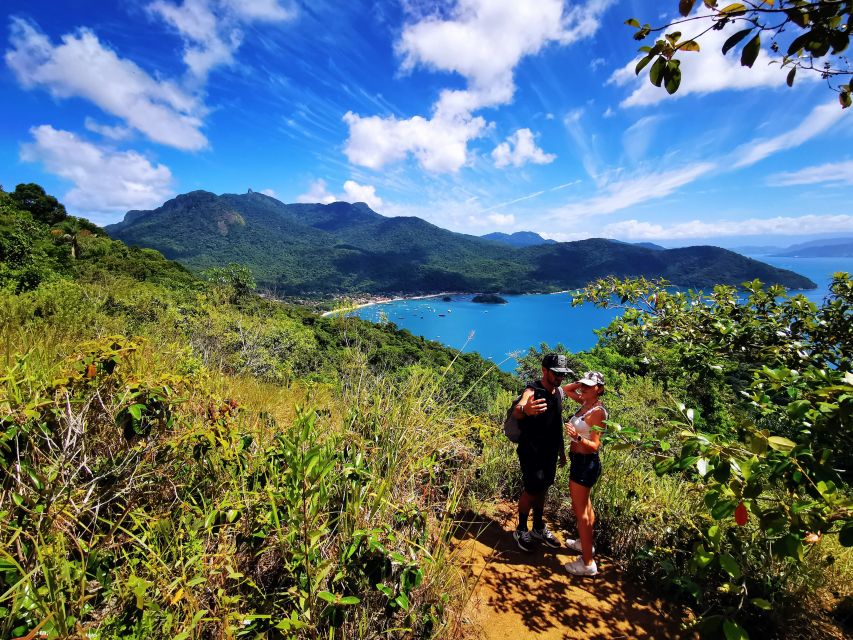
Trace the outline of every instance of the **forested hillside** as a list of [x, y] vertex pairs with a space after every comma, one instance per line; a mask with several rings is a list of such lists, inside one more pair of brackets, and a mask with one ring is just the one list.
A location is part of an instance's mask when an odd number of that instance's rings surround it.
[[130, 211], [123, 222], [108, 227], [109, 234], [131, 245], [152, 248], [196, 271], [235, 262], [249, 266], [260, 283], [282, 295], [369, 293], [506, 292], [554, 291], [584, 286], [599, 277], [666, 277], [673, 284], [686, 287], [711, 287], [717, 284], [736, 284], [756, 278], [798, 290], [816, 287], [809, 279], [717, 247], [693, 247], [671, 250], [661, 250], [601, 239], [564, 243], [544, 243], [517, 247], [445, 230], [416, 217], [387, 218], [373, 212], [364, 203], [286, 204], [259, 193], [217, 195], [198, 190], [175, 198], [154, 211]]
[[[151, 249], [131, 248], [66, 210], [36, 185], [23, 185], [11, 193], [0, 192], [0, 349], [0, 638], [462, 638], [466, 629], [462, 613], [471, 585], [452, 544], [460, 521], [519, 495], [517, 459], [499, 424], [521, 382], [538, 376], [542, 351], [564, 351], [560, 345], [531, 347], [514, 379], [475, 355], [460, 354], [393, 328], [344, 317], [323, 318], [305, 309], [259, 298], [251, 271], [236, 264], [209, 269], [200, 278]], [[605, 401], [611, 414], [603, 437], [603, 476], [593, 492], [598, 552], [654, 586], [657, 593], [694, 609], [695, 630], [706, 638], [842, 638], [850, 635], [853, 521], [850, 482], [853, 399], [853, 280], [839, 273], [824, 305], [754, 282], [743, 283], [748, 300], [726, 285], [701, 293], [674, 293], [647, 280], [601, 280], [588, 286], [576, 300], [605, 306], [619, 300], [626, 308], [589, 353], [567, 354], [574, 371], [600, 370], [608, 381]], [[567, 472], [561, 470], [548, 503], [548, 520], [573, 532]], [[604, 599], [611, 590], [601, 578], [592, 586]], [[323, 224], [348, 226], [337, 215]]]

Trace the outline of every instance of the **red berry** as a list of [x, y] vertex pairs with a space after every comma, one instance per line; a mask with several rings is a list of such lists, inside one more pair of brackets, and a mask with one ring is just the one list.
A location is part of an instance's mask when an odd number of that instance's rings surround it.
[[740, 526], [744, 526], [748, 520], [748, 511], [743, 502], [740, 502], [735, 511], [735, 519], [736, 523]]

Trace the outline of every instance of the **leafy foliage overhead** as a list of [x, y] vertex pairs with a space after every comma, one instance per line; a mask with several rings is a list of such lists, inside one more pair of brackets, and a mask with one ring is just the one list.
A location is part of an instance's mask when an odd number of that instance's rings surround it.
[[416, 217], [385, 218], [362, 203], [286, 204], [258, 193], [216, 195], [200, 190], [176, 197], [154, 211], [130, 211], [123, 222], [108, 227], [107, 232], [129, 244], [153, 248], [197, 271], [237, 263], [247, 265], [259, 283], [286, 295], [305, 294], [416, 292], [433, 293], [444, 291], [493, 292], [552, 291], [582, 286], [600, 276], [630, 276], [665, 277], [676, 285], [706, 287], [721, 283], [735, 285], [755, 278], [793, 288], [811, 288], [816, 285], [806, 278], [716, 247], [658, 250], [602, 239], [516, 248], [440, 228]]
[[[777, 63], [788, 69], [787, 84], [792, 87], [798, 71], [819, 73], [823, 79], [840, 79], [832, 88], [838, 92], [841, 108], [852, 105], [850, 77], [853, 72], [844, 53], [847, 49], [853, 24], [851, 20], [851, 2], [836, 0], [759, 0], [729, 3], [712, 0], [678, 0], [678, 8], [681, 18], [666, 26], [653, 27], [650, 23], [641, 24], [635, 17], [625, 22], [636, 29], [635, 40], [643, 40], [652, 33], [658, 33], [677, 26], [699, 24], [703, 30], [693, 37], [683, 38], [681, 31], [673, 29], [652, 45], [640, 47], [640, 52], [645, 54], [635, 68], [637, 75], [651, 63], [648, 71], [650, 80], [655, 86], [664, 87], [670, 95], [678, 90], [681, 80], [680, 60], [676, 56], [683, 52], [700, 52], [700, 37], [712, 30], [721, 30], [729, 25], [739, 25], [739, 29], [728, 38], [721, 48], [724, 55], [740, 46], [740, 64], [752, 68], [763, 45], [775, 54], [783, 53]], [[703, 7], [694, 15], [690, 15], [697, 4]]]

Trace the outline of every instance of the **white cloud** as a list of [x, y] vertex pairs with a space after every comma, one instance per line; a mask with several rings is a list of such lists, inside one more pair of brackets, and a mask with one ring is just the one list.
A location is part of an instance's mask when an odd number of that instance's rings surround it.
[[270, 197], [278, 199], [278, 195], [277, 194], [273, 189], [269, 188], [260, 191], [260, 194], [261, 193]]
[[122, 126], [110, 126], [99, 123], [90, 117], [86, 117], [84, 124], [85, 128], [106, 138], [117, 141], [125, 140], [131, 137], [132, 132], [129, 128]]
[[761, 140], [753, 140], [743, 145], [734, 151], [732, 155], [732, 162], [735, 169], [750, 166], [779, 151], [797, 147], [825, 131], [840, 119], [846, 115], [835, 101], [815, 107], [809, 115], [797, 127], [775, 137]]
[[601, 230], [604, 236], [630, 240], [680, 239], [731, 236], [781, 235], [788, 236], [797, 236], [814, 233], [816, 229], [823, 233], [853, 233], [853, 215], [807, 215], [798, 217], [777, 217], [765, 219], [754, 218], [743, 220], [718, 220], [711, 222], [696, 220], [673, 224], [667, 226], [634, 220], [628, 220], [607, 225]]
[[372, 210], [378, 210], [382, 208], [383, 202], [381, 198], [376, 195], [375, 187], [370, 185], [362, 185], [352, 180], [347, 180], [344, 184], [344, 196], [340, 199], [351, 202], [365, 202]]
[[515, 224], [515, 216], [512, 214], [499, 214], [495, 213], [487, 216], [487, 221], [491, 224], [497, 226], [509, 226]]
[[184, 40], [184, 61], [194, 78], [203, 80], [214, 67], [233, 64], [233, 55], [240, 46], [243, 38], [243, 25], [253, 22], [278, 22], [292, 19], [293, 12], [284, 8], [275, 0], [184, 0], [180, 5], [164, 0], [154, 0], [147, 9], [174, 28]]
[[853, 160], [835, 163], [828, 163], [816, 166], [807, 167], [793, 172], [781, 172], [767, 177], [766, 184], [772, 186], [792, 186], [825, 183], [838, 183], [853, 184]]
[[546, 153], [536, 145], [533, 134], [530, 129], [524, 128], [518, 130], [509, 136], [505, 142], [499, 144], [491, 153], [496, 167], [505, 167], [511, 164], [516, 167], [520, 167], [529, 162], [537, 164], [547, 164], [556, 160], [556, 155]]
[[[662, 88], [652, 85], [648, 79], [648, 66], [637, 76], [634, 70], [640, 56], [612, 74], [607, 83], [634, 87], [633, 91], [620, 105], [624, 107], [650, 105], [668, 99], [683, 97], [692, 94], [703, 94], [732, 89], [739, 90], [763, 87], [783, 87], [788, 69], [782, 69], [779, 64], [768, 64], [773, 60], [763, 48], [751, 68], [740, 65], [740, 49], [736, 48], [724, 56], [720, 48], [732, 34], [744, 28], [741, 22], [732, 22], [721, 30], [711, 30], [698, 39], [702, 52], [685, 52], [677, 57], [681, 60], [682, 79], [678, 91], [671, 96]], [[700, 29], [681, 25], [673, 28], [684, 33], [681, 40], [697, 35]], [[817, 78], [819, 74], [801, 74], [797, 81]], [[695, 15], [710, 13], [702, 4], [698, 3], [700, 8]]]
[[328, 192], [325, 180], [319, 179], [314, 181], [310, 184], [309, 189], [306, 193], [297, 196], [297, 202], [304, 203], [317, 203], [328, 204], [337, 200], [335, 196]]
[[44, 87], [56, 98], [82, 97], [91, 101], [104, 111], [120, 118], [155, 142], [185, 150], [198, 150], [206, 147], [209, 143], [201, 132], [203, 109], [196, 99], [171, 82], [154, 79], [133, 62], [119, 57], [115, 52], [101, 44], [96, 35], [87, 29], [63, 36], [61, 45], [54, 46], [46, 35], [27, 22], [12, 18], [10, 39], [11, 47], [5, 54], [6, 62], [24, 88]]
[[96, 146], [79, 138], [72, 133], [55, 129], [48, 124], [31, 128], [33, 142], [21, 145], [21, 159], [26, 162], [41, 162], [47, 171], [73, 182], [74, 186], [62, 199], [64, 203], [81, 214], [88, 217], [93, 213], [107, 214], [135, 209], [147, 209], [157, 207], [173, 195], [171, 171], [166, 166], [159, 164], [155, 165], [143, 156], [133, 151], [119, 152]]
[[329, 204], [336, 201], [353, 202], [364, 202], [373, 210], [378, 211], [384, 206], [384, 202], [376, 193], [375, 187], [371, 185], [363, 185], [351, 180], [344, 181], [343, 194], [335, 195], [329, 192], [325, 180], [319, 179], [312, 182], [307, 192], [298, 196], [296, 201], [304, 203], [316, 203]]
[[535, 54], [551, 43], [566, 45], [596, 32], [600, 15], [614, 0], [589, 0], [586, 4], [564, 9], [562, 0], [540, 0], [536, 2], [518, 2], [514, 0], [459, 0], [450, 8], [448, 17], [426, 16], [405, 27], [396, 46], [404, 72], [419, 66], [435, 71], [458, 73], [467, 80], [466, 90], [442, 90], [429, 120], [419, 115], [405, 121], [392, 117], [365, 117], [349, 112], [344, 118], [351, 131], [344, 150], [350, 162], [375, 169], [413, 154], [422, 168], [434, 172], [457, 172], [467, 161], [469, 141], [481, 135], [486, 123], [483, 119], [472, 115], [477, 109], [504, 104], [512, 100], [515, 89], [513, 75], [515, 67], [523, 57]]
[[551, 211], [549, 218], [553, 220], [578, 216], [609, 214], [645, 202], [666, 197], [681, 187], [710, 172], [716, 165], [709, 163], [697, 163], [679, 169], [612, 182], [603, 189], [604, 193], [585, 200], [566, 204]]
[[381, 118], [377, 116], [362, 117], [347, 111], [343, 119], [349, 125], [350, 135], [344, 150], [350, 162], [375, 169], [380, 168], [386, 164], [404, 159], [409, 153], [413, 154], [423, 169], [436, 173], [457, 171], [467, 162], [467, 141], [479, 136], [487, 124], [481, 117], [437, 117], [431, 120], [416, 116], [408, 120], [399, 120], [393, 117]]

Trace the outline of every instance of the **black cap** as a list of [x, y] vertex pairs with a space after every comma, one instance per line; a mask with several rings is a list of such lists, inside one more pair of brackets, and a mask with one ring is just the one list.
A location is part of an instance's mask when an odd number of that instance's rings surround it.
[[568, 361], [566, 356], [561, 354], [548, 354], [543, 357], [542, 366], [545, 368], [550, 370], [555, 373], [562, 374], [568, 374], [573, 373], [571, 369], [568, 368]]

